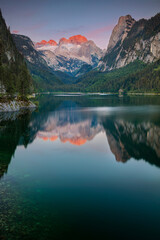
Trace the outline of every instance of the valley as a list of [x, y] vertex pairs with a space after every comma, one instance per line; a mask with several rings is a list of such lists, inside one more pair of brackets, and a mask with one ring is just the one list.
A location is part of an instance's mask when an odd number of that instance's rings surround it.
[[[34, 80], [35, 88], [39, 91], [56, 91], [75, 92], [79, 91], [84, 92], [111, 92], [118, 93], [119, 89], [123, 89], [124, 92], [139, 92], [143, 93], [150, 92], [158, 93], [160, 90], [160, 70], [159, 66], [160, 50], [160, 40], [159, 36], [160, 32], [160, 14], [157, 15], [148, 20], [143, 20], [136, 21], [129, 15], [122, 17], [120, 17], [118, 23], [113, 30], [110, 39], [107, 50], [102, 50], [92, 41], [80, 35], [73, 36], [68, 39], [64, 38], [61, 38], [58, 43], [53, 40], [48, 41], [42, 40], [41, 42], [33, 43], [32, 40], [27, 37], [16, 34], [12, 35], [18, 49], [22, 54], [26, 60], [29, 69]], [[151, 30], [151, 26], [153, 27], [153, 31]]]
[[154, 0], [119, 1], [95, 0], [57, 0], [31, 0], [24, 1], [16, 0], [2, 0], [0, 4], [0, 240], [73, 240], [100, 240], [107, 239], [111, 240], [126, 239], [159, 240], [160, 212], [160, 72], [160, 1]]
[[[51, 38], [49, 41], [43, 40], [39, 42], [33, 42], [29, 37], [18, 34], [13, 34], [10, 36], [13, 40], [18, 50], [25, 60], [27, 66], [32, 78], [32, 91], [37, 92], [43, 92], [47, 91], [52, 92], [106, 92], [117, 93], [121, 88], [124, 93], [160, 93], [160, 13], [148, 20], [142, 19], [137, 21], [129, 15], [120, 17], [117, 24], [113, 29], [108, 45], [107, 50], [100, 49], [92, 40], [88, 40], [85, 36], [79, 35], [75, 35], [67, 39], [63, 37], [57, 42]], [[5, 80], [4, 83], [1, 86], [5, 86]], [[15, 90], [9, 89], [10, 92]]]

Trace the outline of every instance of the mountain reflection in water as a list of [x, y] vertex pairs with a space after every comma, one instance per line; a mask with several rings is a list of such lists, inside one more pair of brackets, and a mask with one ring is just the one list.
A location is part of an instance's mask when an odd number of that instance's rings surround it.
[[[62, 98], [53, 104], [51, 109], [47, 109], [48, 105], [45, 101], [38, 112], [19, 114], [21, 113], [4, 113], [0, 115], [0, 177], [2, 177], [7, 170], [12, 157], [14, 156], [17, 146], [23, 145], [25, 148], [36, 139], [41, 139], [45, 141], [56, 141], [60, 140], [61, 143], [69, 143], [80, 147], [88, 142], [92, 141], [96, 135], [102, 132], [107, 134], [106, 135], [111, 152], [114, 154], [116, 161], [125, 162], [132, 158], [138, 160], [143, 159], [148, 162], [157, 166], [160, 167], [160, 114], [159, 109], [154, 106], [148, 108], [141, 112], [139, 106], [134, 106], [119, 108], [114, 106], [110, 106], [106, 109], [103, 105], [98, 112], [99, 106], [93, 108], [84, 108], [84, 103], [71, 100], [69, 101]], [[115, 105], [112, 102], [111, 105]]]

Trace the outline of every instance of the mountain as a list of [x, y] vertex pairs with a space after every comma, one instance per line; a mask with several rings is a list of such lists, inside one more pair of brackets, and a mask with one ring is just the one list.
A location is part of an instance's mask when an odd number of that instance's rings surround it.
[[[75, 77], [76, 77], [83, 74], [83, 70], [80, 74], [80, 69], [82, 68], [83, 69], [82, 66], [87, 64], [91, 66], [93, 68], [97, 67], [99, 61], [103, 55], [103, 51], [99, 48], [98, 48], [94, 42], [90, 40], [88, 41], [86, 37], [79, 35], [75, 35], [77, 36], [73, 36], [68, 39], [64, 38], [61, 38], [58, 44], [53, 46], [46, 41], [42, 44], [36, 43], [35, 46], [36, 50], [39, 51], [39, 52], [47, 63], [49, 67], [53, 69], [55, 71], [60, 71], [68, 73]], [[78, 71], [78, 76], [77, 74]]]
[[[59, 89], [63, 90], [63, 84], [71, 84], [76, 81], [75, 76], [80, 76], [85, 73], [89, 71], [93, 68], [93, 64], [92, 66], [84, 61], [80, 60], [80, 56], [75, 57], [76, 53], [74, 52], [74, 48], [77, 52], [77, 47], [79, 50], [79, 43], [77, 38], [73, 44], [67, 44], [67, 47], [69, 47], [69, 50], [63, 51], [65, 47], [63, 43], [62, 43], [57, 46], [54, 45], [54, 40], [47, 41], [43, 40], [39, 43], [34, 44], [29, 37], [17, 34], [12, 34], [14, 40], [19, 51], [24, 57], [26, 61], [28, 67], [33, 78], [35, 88], [39, 91], [47, 91]], [[88, 51], [90, 52], [94, 51], [93, 48], [96, 50], [95, 44], [88, 41], [79, 54], [84, 56], [83, 51], [88, 57], [88, 62], [91, 55], [87, 51], [87, 44], [88, 44], [94, 47], [88, 47]], [[99, 61], [92, 56], [92, 60]], [[72, 43], [74, 38], [71, 38]], [[84, 40], [81, 40], [83, 45]], [[71, 45], [74, 46], [72, 50]], [[74, 75], [72, 71], [74, 68]]]
[[120, 88], [125, 92], [160, 92], [160, 14], [157, 15], [148, 20], [142, 19], [137, 21], [129, 15], [120, 17], [118, 22], [112, 32], [107, 49], [105, 53], [99, 48], [95, 44], [94, 42], [89, 40], [85, 37], [80, 35], [73, 36], [67, 39], [65, 38], [61, 38], [58, 43], [52, 39], [48, 41], [44, 40], [35, 44], [27, 37], [19, 35], [12, 35], [19, 50], [24, 56], [30, 71], [34, 80], [34, 84], [38, 91], [70, 91], [103, 92], [118, 92]]
[[129, 15], [122, 17], [120, 17], [118, 23], [113, 30], [110, 39], [107, 50], [103, 59], [99, 61], [98, 67], [99, 71], [91, 71], [85, 74], [78, 79], [77, 84], [77, 88], [79, 85], [79, 89], [84, 89], [88, 92], [118, 92], [120, 88], [127, 92], [160, 92], [160, 13], [148, 20], [143, 19], [136, 21]]
[[47, 91], [51, 90], [55, 90], [58, 85], [63, 85], [63, 83], [58, 76], [56, 76], [54, 72], [52, 70], [47, 64], [43, 57], [44, 57], [42, 53], [37, 51], [35, 48], [33, 43], [30, 38], [25, 36], [16, 34], [12, 34], [15, 43], [19, 51], [24, 57], [26, 61], [28, 67], [32, 76], [34, 81], [34, 85], [39, 91], [43, 91], [47, 90]]
[[23, 95], [23, 96], [29, 93], [33, 89], [32, 86], [32, 80], [23, 57], [18, 51], [14, 42], [11, 35], [10, 30], [6, 25], [5, 20], [3, 19], [1, 11], [0, 12], [0, 95], [2, 94], [6, 94], [10, 96], [14, 96], [16, 94]]
[[109, 53], [117, 44], [119, 41], [119, 45], [123, 45], [122, 44], [124, 40], [127, 36], [132, 27], [136, 21], [129, 15], [125, 15], [127, 16], [121, 16], [119, 19], [118, 23], [114, 28], [111, 35], [107, 49], [107, 53]]
[[132, 62], [136, 60], [140, 60], [148, 64], [157, 61], [160, 57], [160, 13], [148, 20], [142, 19], [136, 21], [129, 15], [122, 17], [120, 17], [118, 23], [115, 27], [112, 32], [107, 50], [102, 62], [98, 65], [104, 70], [111, 70], [117, 68], [123, 67]]
[[42, 67], [46, 66], [47, 68], [47, 65], [45, 61], [42, 57], [42, 54], [35, 50], [34, 45], [30, 38], [26, 36], [16, 34], [12, 34], [12, 36], [17, 47], [20, 53], [24, 56], [26, 60], [32, 64], [36, 65], [38, 67]]

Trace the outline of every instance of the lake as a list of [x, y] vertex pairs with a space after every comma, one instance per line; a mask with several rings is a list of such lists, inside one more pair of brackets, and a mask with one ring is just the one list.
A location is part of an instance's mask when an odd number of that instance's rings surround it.
[[27, 239], [25, 240], [75, 239], [159, 239], [160, 213], [160, 97], [152, 96], [142, 97], [94, 96], [65, 96], [43, 95], [38, 97], [39, 109], [33, 112], [13, 113], [0, 113], [0, 239], [8, 240]]

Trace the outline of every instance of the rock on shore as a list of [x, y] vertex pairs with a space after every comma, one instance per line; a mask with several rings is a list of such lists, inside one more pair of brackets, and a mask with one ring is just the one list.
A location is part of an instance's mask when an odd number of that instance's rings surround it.
[[36, 105], [30, 101], [18, 101], [14, 100], [12, 101], [4, 102], [0, 102], [0, 112], [7, 112], [18, 111], [22, 109], [35, 108], [36, 108]]

